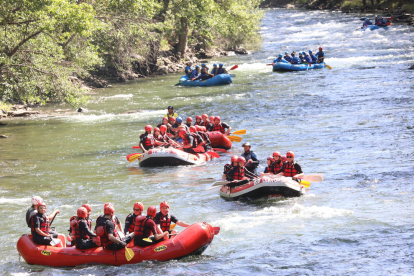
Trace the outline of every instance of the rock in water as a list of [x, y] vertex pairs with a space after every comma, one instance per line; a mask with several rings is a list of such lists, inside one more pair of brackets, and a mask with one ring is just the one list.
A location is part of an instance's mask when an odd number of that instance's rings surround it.
[[414, 70], [414, 65], [413, 65], [408, 69]]
[[8, 138], [8, 136], [4, 135], [0, 135], [0, 138]]

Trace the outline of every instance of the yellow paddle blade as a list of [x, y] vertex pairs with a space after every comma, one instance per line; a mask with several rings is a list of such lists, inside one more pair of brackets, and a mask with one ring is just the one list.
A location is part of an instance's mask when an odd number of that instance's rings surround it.
[[152, 243], [152, 240], [149, 238], [143, 238], [142, 240], [147, 242]]
[[132, 162], [138, 159], [142, 154], [137, 154], [132, 156], [131, 156], [128, 161], [131, 162]]
[[129, 261], [135, 256], [133, 255], [135, 255], [132, 249], [128, 248], [125, 248], [125, 256], [128, 262]]
[[325, 64], [328, 69], [332, 69], [332, 67], [330, 65], [326, 64]]
[[243, 130], [238, 130], [231, 133], [231, 134], [240, 135], [246, 134], [246, 130], [245, 129]]
[[227, 136], [231, 141], [235, 142], [239, 142], [243, 139], [241, 137], [235, 136]]
[[170, 230], [173, 230], [175, 228], [176, 224], [172, 224], [171, 226], [170, 224]]
[[301, 180], [300, 184], [306, 188], [309, 188], [311, 184], [311, 183], [307, 181]]

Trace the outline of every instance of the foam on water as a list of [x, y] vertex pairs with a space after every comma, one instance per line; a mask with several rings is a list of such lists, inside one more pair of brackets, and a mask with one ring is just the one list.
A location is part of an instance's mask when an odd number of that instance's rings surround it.
[[31, 199], [32, 198], [7, 198], [1, 197], [0, 200], [0, 204], [24, 205], [30, 205]]

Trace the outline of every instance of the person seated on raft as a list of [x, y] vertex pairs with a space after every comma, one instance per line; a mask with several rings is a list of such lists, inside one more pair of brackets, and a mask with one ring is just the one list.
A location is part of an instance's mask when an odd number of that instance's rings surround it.
[[293, 52], [292, 51], [291, 56], [292, 56], [291, 61], [292, 59], [291, 64], [300, 64], [300, 59], [294, 55], [297, 53]]
[[384, 17], [381, 17], [378, 22], [378, 26], [382, 27], [386, 27], [387, 25], [387, 21], [382, 18]]
[[294, 162], [294, 152], [292, 151], [288, 151], [286, 155], [286, 157], [288, 161], [284, 162], [282, 166], [276, 173], [277, 174], [281, 174], [286, 177], [292, 177], [292, 179], [297, 181], [299, 182], [301, 181], [296, 178], [303, 175], [304, 175], [300, 165], [298, 163]]
[[[178, 231], [174, 230], [170, 230], [171, 221], [172, 222], [182, 227], [186, 227], [190, 226], [190, 225], [177, 219], [174, 215], [170, 214], [169, 213], [169, 203], [165, 201], [164, 201], [160, 203], [160, 212], [157, 213], [154, 219], [154, 221], [157, 227], [162, 232], [168, 232], [169, 234], [173, 234], [173, 235], [178, 233]], [[170, 236], [166, 236], [163, 240], [167, 240]]]
[[[87, 204], [83, 204], [82, 207], [84, 207], [87, 211], [87, 215], [85, 219], [87, 223], [87, 225], [90, 231], [92, 228], [92, 219], [90, 218], [90, 214], [92, 209], [91, 205]], [[75, 241], [72, 236], [72, 226], [70, 225], [69, 231], [69, 235], [67, 236], [67, 240], [70, 241], [71, 241], [71, 245], [73, 246], [77, 245], [75, 243]], [[70, 218], [70, 222], [71, 224], [73, 220], [77, 219], [77, 216], [73, 216]]]
[[196, 118], [196, 122], [193, 124], [195, 125], [198, 126], [196, 125], [201, 126], [202, 124], [202, 117], [199, 115], [197, 115]]
[[244, 153], [241, 154], [241, 156], [245, 158], [248, 161], [242, 166], [245, 166], [248, 171], [255, 173], [257, 172], [256, 168], [258, 167], [259, 163], [259, 161], [255, 153], [251, 149], [251, 145], [248, 141], [241, 146], [244, 148]]
[[306, 63], [305, 59], [304, 58], [304, 54], [303, 56], [302, 52], [300, 52], [299, 55], [300, 64], [305, 63]]
[[163, 117], [162, 122], [162, 123], [157, 125], [158, 129], [159, 128], [163, 125], [164, 125], [168, 127], [169, 120], [168, 117]]
[[133, 206], [133, 213], [131, 213], [126, 217], [125, 221], [124, 234], [126, 235], [129, 233], [133, 233], [134, 231], [135, 225], [135, 221], [136, 217], [141, 216], [144, 207], [143, 203], [139, 202], [135, 202]]
[[218, 75], [217, 71], [218, 69], [217, 65], [215, 62], [213, 65], [213, 68], [210, 73], [211, 74], [214, 76]]
[[278, 58], [277, 58], [272, 62], [275, 63], [279, 62], [286, 63], [290, 63], [284, 59], [282, 54], [280, 54], [279, 53]]
[[152, 129], [152, 126], [150, 125], [146, 125], [145, 128], [145, 133], [140, 136], [140, 143], [139, 145], [140, 147], [143, 151], [145, 153], [150, 149], [156, 148], [155, 147], [164, 144], [161, 142], [157, 141], [151, 133]]
[[309, 52], [309, 57], [311, 58], [312, 62], [310, 63], [315, 64], [316, 64], [317, 60], [317, 58], [314, 54], [313, 56], [313, 53], [310, 49]]
[[370, 25], [374, 25], [373, 24], [369, 19], [370, 18], [366, 18], [363, 23], [362, 28], [365, 28]]
[[164, 137], [161, 135], [160, 130], [158, 127], [155, 127], [153, 130], [153, 136], [156, 141], [161, 142], [165, 144]]
[[282, 57], [289, 63], [291, 63], [292, 60], [287, 51], [286, 51], [284, 56]]
[[238, 165], [238, 157], [239, 156], [235, 155], [231, 157], [231, 162], [230, 164], [226, 164], [224, 165], [224, 169], [223, 173], [222, 178], [223, 179], [225, 180], [227, 177], [227, 173], [234, 167]]
[[165, 126], [161, 126], [160, 129], [160, 133], [162, 137], [162, 141], [165, 143], [167, 143], [171, 146], [179, 147], [179, 144], [170, 138], [172, 135], [171, 133], [167, 133], [167, 127]]
[[34, 196], [31, 200], [31, 207], [27, 210], [26, 215], [26, 222], [29, 228], [32, 228], [33, 226], [33, 222], [32, 217], [33, 217], [38, 213], [37, 209], [39, 204], [43, 203], [43, 199], [42, 198], [38, 196]]
[[33, 238], [33, 242], [37, 244], [46, 245], [51, 245], [52, 238], [58, 238], [58, 233], [50, 229], [50, 221], [54, 218], [56, 214], [61, 212], [59, 210], [55, 210], [52, 214], [46, 215], [47, 206], [43, 201], [37, 205], [37, 214], [30, 219], [34, 222], [30, 225], [33, 225], [31, 229], [31, 233]]
[[111, 250], [116, 251], [126, 247], [126, 245], [130, 243], [134, 237], [134, 233], [128, 235], [121, 239], [118, 235], [117, 231], [116, 226], [113, 222], [113, 218], [115, 210], [114, 206], [107, 204], [104, 208], [104, 214], [103, 218], [99, 222], [97, 221], [96, 229], [96, 233], [100, 238], [101, 245], [105, 248]]
[[199, 134], [204, 142], [204, 144], [203, 146], [205, 150], [205, 152], [211, 151], [212, 150], [211, 143], [210, 138], [209, 140], [209, 135], [204, 126], [195, 126], [198, 134]]
[[171, 126], [170, 130], [174, 133], [177, 133], [171, 138], [174, 140], [180, 143], [182, 142], [182, 141], [178, 134], [180, 130], [184, 129], [184, 130], [188, 131], [188, 127], [184, 124], [182, 123], [182, 119], [181, 117], [177, 117], [176, 122], [175, 124]]
[[192, 80], [193, 80], [199, 76], [200, 74], [200, 66], [198, 65], [197, 64], [195, 68], [192, 72], [189, 79]]
[[93, 248], [98, 246], [91, 237], [97, 237], [97, 235], [91, 232], [91, 226], [88, 222], [88, 210], [84, 207], [80, 207], [77, 211], [77, 217], [71, 221], [70, 225], [71, 231], [71, 236], [74, 242], [74, 245], [79, 249], [84, 249]]
[[217, 75], [222, 74], [228, 74], [227, 70], [223, 67], [223, 63], [221, 63], [220, 62], [219, 67], [217, 71]]
[[277, 151], [276, 151], [274, 152], [273, 153], [272, 171], [273, 174], [275, 174], [280, 170], [283, 165], [283, 162], [281, 157], [281, 153]]
[[186, 121], [186, 125], [187, 127], [191, 127], [192, 125], [193, 119], [191, 117], [187, 117]]
[[[112, 217], [112, 221], [114, 224], [117, 231], [119, 228], [119, 231], [123, 232], [121, 223], [117, 216], [114, 214]], [[97, 217], [96, 221], [96, 225], [104, 220], [104, 215], [101, 215]], [[112, 203], [106, 203], [104, 206], [104, 210], [107, 206], [112, 205], [110, 206], [114, 207]], [[98, 226], [95, 226], [95, 232], [97, 227]]]
[[199, 76], [196, 78], [191, 80], [193, 81], [197, 80], [201, 80], [203, 81], [209, 79], [213, 77], [214, 76], [208, 73], [208, 68], [205, 64], [204, 62], [202, 65], [202, 67], [201, 72]]
[[187, 64], [187, 65], [185, 69], [185, 73], [189, 79], [191, 76], [192, 71], [193, 73], [194, 68], [192, 67], [193, 63], [194, 62], [190, 61]]
[[265, 174], [274, 173], [272, 170], [272, 167], [273, 159], [270, 155], [267, 159], [267, 165], [269, 166], [265, 167], [265, 169], [263, 173]]
[[168, 118], [172, 117], [177, 118], [178, 116], [178, 114], [174, 112], [174, 110], [173, 106], [168, 106], [168, 113], [164, 116]]
[[147, 215], [146, 217], [142, 215], [137, 217], [135, 220], [135, 225], [134, 232], [135, 236], [134, 240], [134, 244], [141, 247], [145, 247], [153, 244], [153, 242], [161, 241], [164, 237], [168, 236], [169, 232], [168, 231], [162, 232], [160, 230], [156, 225], [153, 219], [156, 215], [157, 211], [155, 206], [150, 206], [147, 210]]
[[202, 117], [203, 122], [201, 124], [201, 126], [207, 127], [206, 128], [208, 132], [210, 126], [210, 122], [207, 114], [203, 114]]
[[196, 140], [198, 146], [201, 147], [201, 145], [204, 149], [203, 153], [204, 151], [205, 153], [205, 146], [204, 148], [205, 142], [201, 135], [200, 134], [197, 130], [195, 126], [193, 126], [189, 128], [189, 131], [193, 136]]
[[200, 144], [197, 143], [197, 138], [194, 134], [194, 133], [187, 132], [186, 130], [182, 129], [181, 131], [180, 129], [179, 136], [182, 138], [183, 142], [183, 149], [181, 149], [185, 152], [195, 154], [200, 153], [204, 153], [205, 151], [203, 146], [204, 142], [203, 142]]
[[222, 133], [222, 134], [229, 135], [232, 128], [227, 124], [225, 122], [221, 122], [221, 118], [218, 116], [217, 115], [214, 119], [214, 124], [210, 129], [210, 131], [218, 131]]
[[256, 176], [245, 168], [244, 165], [246, 163], [246, 159], [243, 157], [238, 157], [238, 162], [237, 166], [234, 166], [226, 175], [226, 180], [229, 181], [234, 182], [232, 183], [225, 184], [228, 185], [226, 186], [233, 187], [245, 184], [249, 182], [249, 178], [247, 177], [253, 178], [251, 179], [256, 178]]
[[302, 53], [304, 57], [304, 61], [305, 61], [304, 63], [312, 64], [312, 60], [310, 56], [305, 52], [302, 52]]
[[323, 51], [323, 48], [321, 47], [319, 47], [319, 51], [316, 55], [316, 56], [318, 59], [317, 58], [317, 63], [319, 64], [324, 62], [325, 54]]

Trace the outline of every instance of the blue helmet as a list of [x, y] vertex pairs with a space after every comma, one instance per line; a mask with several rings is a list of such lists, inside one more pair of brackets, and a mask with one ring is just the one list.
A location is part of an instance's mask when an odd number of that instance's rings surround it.
[[220, 63], [219, 66], [222, 67], [223, 65], [223, 63]]
[[306, 54], [303, 50], [302, 54], [305, 55]]
[[285, 53], [286, 54], [288, 54], [287, 50]]
[[366, 18], [365, 21], [369, 21], [369, 18]]
[[279, 54], [279, 57], [283, 57], [283, 55], [281, 54]]
[[312, 54], [312, 52], [313, 51], [309, 50], [309, 54]]
[[200, 68], [200, 66], [198, 65], [196, 65], [196, 68]]
[[181, 123], [182, 122], [182, 118], [181, 117], [177, 117], [176, 120], [177, 123]]
[[216, 62], [215, 64], [214, 62], [213, 66], [217, 66]]
[[204, 62], [201, 66], [201, 67], [205, 67], [206, 65]]

